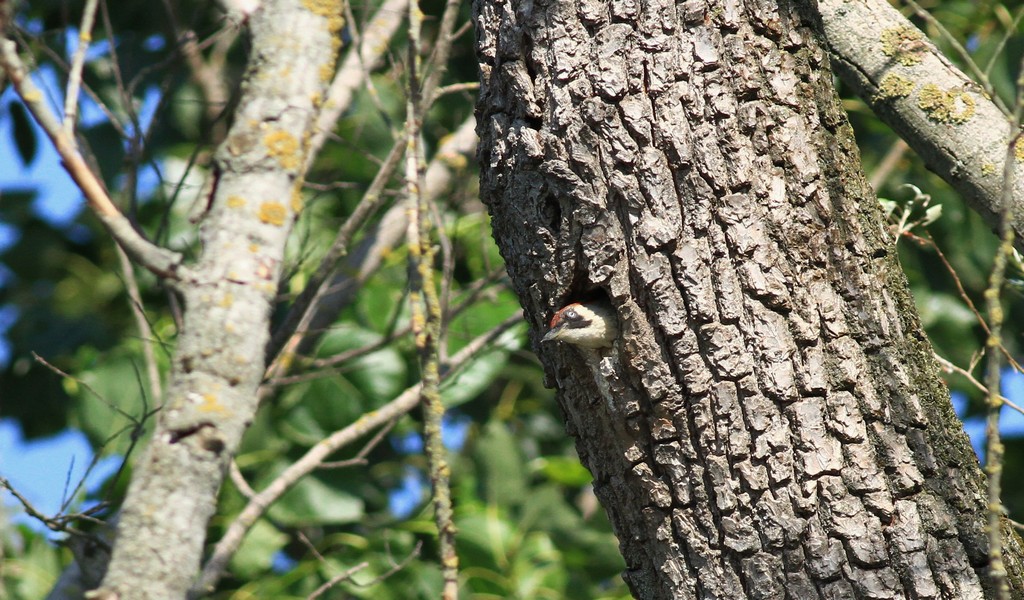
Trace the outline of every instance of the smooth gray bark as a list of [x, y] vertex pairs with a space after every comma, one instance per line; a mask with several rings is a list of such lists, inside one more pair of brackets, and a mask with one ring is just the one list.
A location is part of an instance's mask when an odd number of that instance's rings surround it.
[[[826, 43], [833, 56], [836, 71], [847, 85], [870, 106], [875, 114], [898, 133], [931, 169], [962, 195], [972, 209], [979, 213], [994, 230], [998, 229], [1003, 196], [1007, 150], [1016, 133], [1009, 117], [1001, 111], [980, 86], [949, 62], [914, 25], [884, 0], [820, 0], [818, 4]], [[1009, 195], [1017, 249], [1024, 252], [1024, 177], [1013, 176]], [[1008, 156], [1017, 165], [1024, 160], [1024, 143]]]
[[95, 597], [127, 599], [183, 599], [198, 573], [208, 520], [213, 513], [225, 469], [257, 407], [256, 391], [264, 373], [264, 354], [286, 241], [301, 203], [301, 168], [318, 107], [335, 64], [338, 33], [342, 25], [340, 2], [280, 0], [265, 2], [250, 16], [252, 51], [237, 114], [226, 139], [215, 156], [217, 181], [202, 228], [203, 252], [189, 279], [175, 283], [185, 302], [184, 323], [173, 357], [173, 370], [152, 442], [136, 465], [119, 521], [117, 537], [108, 571]]
[[[478, 110], [482, 197], [491, 210], [495, 235], [537, 341], [552, 313], [567, 302], [606, 297], [617, 309], [623, 334], [619, 344], [596, 361], [567, 346], [536, 346], [599, 496], [612, 521], [628, 566], [625, 578], [637, 598], [980, 598], [987, 595], [984, 479], [940, 379], [875, 199], [864, 179], [850, 128], [835, 96], [827, 59], [814, 34], [814, 13], [806, 6], [756, 0], [724, 3], [475, 2], [482, 87]], [[1023, 594], [1019, 540], [1006, 529], [1012, 588]]]

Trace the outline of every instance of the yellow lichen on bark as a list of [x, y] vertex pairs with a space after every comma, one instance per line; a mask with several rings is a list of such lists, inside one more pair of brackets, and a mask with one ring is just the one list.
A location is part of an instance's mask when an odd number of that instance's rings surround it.
[[278, 202], [271, 201], [262, 203], [259, 208], [258, 217], [261, 222], [277, 226], [281, 226], [284, 224], [288, 214], [286, 207]]
[[298, 140], [292, 135], [285, 131], [278, 130], [265, 134], [264, 141], [269, 155], [276, 158], [283, 168], [290, 169], [294, 169], [298, 168], [301, 162], [298, 152], [299, 146]]
[[238, 195], [229, 196], [226, 202], [228, 207], [234, 209], [240, 208], [246, 206], [246, 200]]
[[927, 48], [920, 31], [912, 27], [895, 27], [886, 29], [881, 33], [882, 51], [887, 56], [894, 57], [901, 64], [905, 66], [915, 65], [921, 62], [923, 54]]
[[325, 64], [320, 65], [319, 72], [320, 81], [324, 83], [330, 82], [334, 76], [335, 70], [331, 64]]
[[344, 20], [342, 8], [342, 4], [340, 0], [303, 0], [302, 4], [308, 10], [316, 15], [324, 17], [328, 19], [328, 28], [331, 33], [336, 33], [340, 31], [344, 25]]
[[199, 411], [205, 413], [213, 413], [222, 415], [226, 415], [230, 413], [230, 410], [222, 404], [219, 401], [215, 395], [211, 393], [207, 393], [202, 395], [202, 400], [198, 408]]
[[959, 88], [944, 90], [933, 84], [927, 84], [922, 87], [919, 97], [918, 107], [926, 113], [931, 120], [946, 123], [961, 123], [965, 122], [974, 116], [976, 108], [975, 100], [966, 92]]
[[914, 86], [913, 82], [906, 78], [892, 73], [890, 73], [883, 78], [879, 85], [878, 91], [874, 96], [874, 101], [882, 101], [909, 96], [913, 90]]

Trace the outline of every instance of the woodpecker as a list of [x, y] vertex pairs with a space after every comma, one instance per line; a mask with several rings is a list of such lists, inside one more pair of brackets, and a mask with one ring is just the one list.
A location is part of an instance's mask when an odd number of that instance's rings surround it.
[[612, 308], [602, 303], [572, 303], [557, 311], [551, 320], [549, 332], [541, 339], [545, 342], [554, 340], [566, 342], [582, 348], [593, 349], [611, 347], [618, 335], [617, 318]]
[[617, 351], [607, 351], [615, 346], [619, 331], [617, 316], [613, 308], [603, 302], [586, 304], [572, 303], [557, 311], [550, 322], [550, 328], [543, 338], [542, 342], [557, 340], [576, 346], [593, 378], [598, 391], [611, 411], [618, 410], [616, 398], [619, 394], [613, 391], [610, 381], [618, 370]]

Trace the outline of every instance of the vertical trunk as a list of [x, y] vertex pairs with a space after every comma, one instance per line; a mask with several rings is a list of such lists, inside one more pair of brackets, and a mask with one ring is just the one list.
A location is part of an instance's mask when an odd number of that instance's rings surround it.
[[152, 441], [136, 466], [119, 521], [117, 540], [99, 598], [181, 600], [193, 584], [202, 557], [207, 523], [214, 511], [224, 471], [257, 407], [256, 390], [263, 377], [270, 319], [288, 235], [301, 205], [301, 168], [319, 104], [334, 68], [343, 7], [338, 0], [267, 0], [251, 15], [252, 51], [237, 115], [216, 156], [216, 181], [202, 232], [203, 250], [189, 280], [176, 282], [185, 302], [183, 326], [173, 358], [173, 370]]
[[[831, 84], [831, 75], [805, 6], [769, 0], [738, 3], [518, 2], [477, 0], [478, 50], [483, 74], [479, 108], [481, 187], [512, 280], [538, 335], [555, 309], [569, 302], [607, 296], [619, 314], [622, 340], [598, 363], [569, 346], [537, 346], [548, 374], [556, 383], [568, 425], [618, 536], [628, 567], [625, 576], [637, 598], [979, 598], [987, 595], [984, 479], [940, 380], [876, 201], [864, 180], [852, 136]], [[1018, 538], [1006, 530], [1012, 590], [1023, 594]]]

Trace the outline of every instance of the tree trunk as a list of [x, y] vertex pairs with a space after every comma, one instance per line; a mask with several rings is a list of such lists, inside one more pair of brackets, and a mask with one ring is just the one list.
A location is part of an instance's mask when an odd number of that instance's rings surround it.
[[[535, 344], [547, 372], [557, 386], [567, 425], [616, 531], [627, 565], [626, 579], [637, 598], [980, 598], [988, 595], [984, 476], [951, 406], [923, 332], [877, 201], [863, 178], [856, 148], [808, 7], [766, 0], [708, 6], [703, 3], [475, 2], [482, 84], [478, 113], [482, 196], [493, 214], [494, 233], [537, 340], [554, 310], [572, 301], [607, 298], [616, 309], [622, 331], [619, 342], [596, 363], [571, 346]], [[1024, 595], [1019, 539], [1007, 527], [1004, 534], [1011, 591]]]
[[202, 231], [203, 251], [199, 261], [174, 283], [186, 302], [182, 328], [173, 357], [173, 370], [152, 441], [136, 465], [119, 520], [117, 538], [110, 565], [96, 598], [181, 600], [193, 584], [202, 558], [207, 522], [214, 512], [223, 474], [258, 406], [256, 391], [265, 374], [264, 358], [286, 241], [301, 205], [301, 169], [319, 105], [334, 67], [342, 5], [335, 0], [316, 1], [278, 0], [265, 2], [251, 15], [252, 52], [237, 113], [226, 140], [216, 152], [216, 180]]

